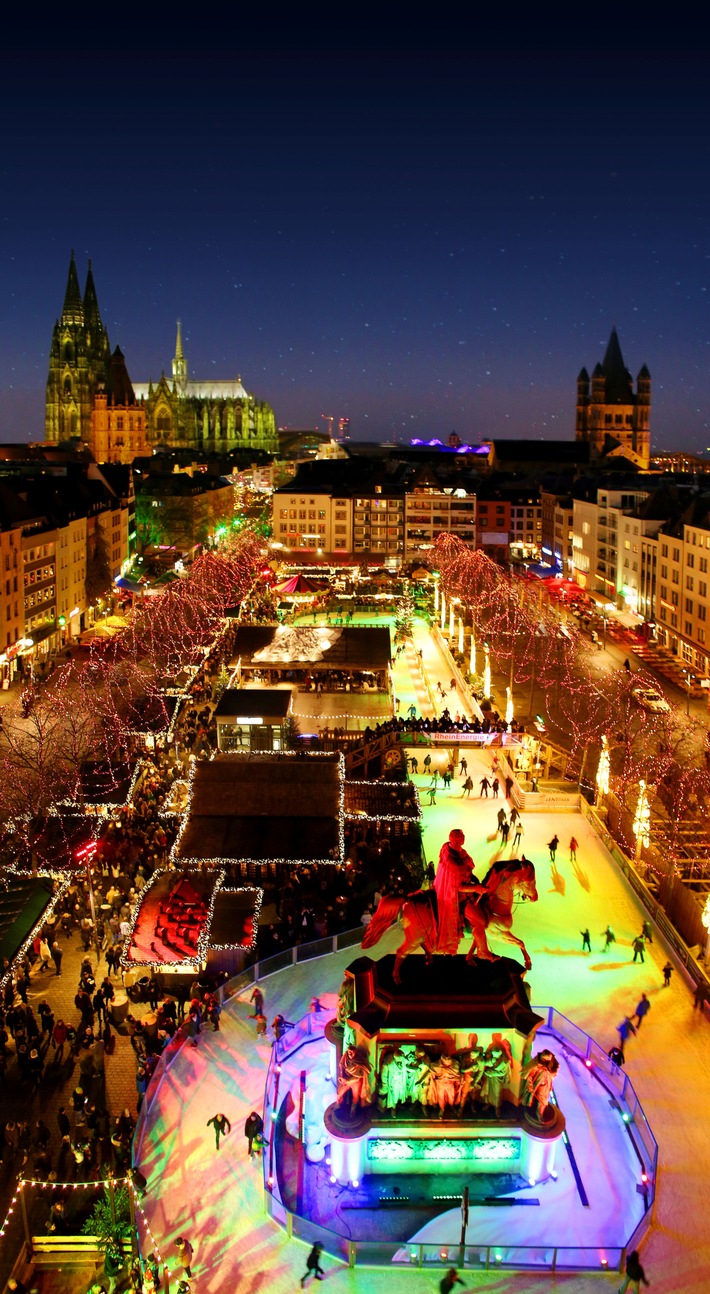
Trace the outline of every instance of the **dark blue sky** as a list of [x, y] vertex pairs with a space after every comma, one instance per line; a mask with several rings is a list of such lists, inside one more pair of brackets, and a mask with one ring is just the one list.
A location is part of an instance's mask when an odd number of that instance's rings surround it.
[[315, 425], [322, 413], [350, 416], [354, 437], [380, 439], [441, 434], [573, 436], [576, 372], [601, 358], [614, 322], [631, 372], [647, 362], [653, 377], [653, 445], [696, 449], [710, 445], [710, 173], [706, 58], [685, 52], [528, 50], [278, 51], [265, 40], [228, 52], [122, 54], [109, 60], [87, 52], [7, 53], [0, 64], [1, 154], [0, 440], [41, 437], [47, 356], [54, 320], [61, 308], [70, 248], [75, 247], [82, 281], [89, 255], [110, 340], [123, 348], [134, 380], [156, 377], [171, 365], [177, 316], [181, 317], [190, 371], [196, 378], [241, 375], [248, 389], [273, 403], [280, 424]]

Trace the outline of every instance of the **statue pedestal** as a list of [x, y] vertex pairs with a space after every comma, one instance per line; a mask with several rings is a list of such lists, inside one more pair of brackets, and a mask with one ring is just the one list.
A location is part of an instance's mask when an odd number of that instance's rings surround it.
[[558, 1106], [549, 1105], [547, 1109], [554, 1117], [541, 1123], [528, 1109], [523, 1115], [522, 1128], [524, 1133], [520, 1172], [530, 1181], [536, 1183], [549, 1177], [554, 1168], [557, 1147], [565, 1131], [566, 1123], [564, 1116]]
[[339, 1105], [334, 1103], [326, 1109], [324, 1116], [325, 1127], [330, 1137], [331, 1167], [331, 1177], [343, 1185], [356, 1184], [361, 1181], [365, 1170], [368, 1135], [371, 1128], [372, 1116], [371, 1107]]

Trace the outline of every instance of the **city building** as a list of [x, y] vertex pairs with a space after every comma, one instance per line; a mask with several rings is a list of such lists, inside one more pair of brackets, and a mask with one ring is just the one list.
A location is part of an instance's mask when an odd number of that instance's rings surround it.
[[495, 485], [484, 480], [476, 489], [476, 547], [481, 549], [493, 560], [504, 565], [511, 561], [538, 561], [541, 554], [542, 530], [542, 512], [539, 486], [531, 482], [518, 485]]
[[649, 370], [644, 363], [638, 374], [636, 392], [633, 386], [633, 380], [625, 364], [616, 331], [613, 327], [603, 361], [595, 366], [591, 380], [585, 367], [581, 369], [577, 381], [576, 437], [578, 441], [589, 445], [592, 458], [624, 457], [642, 469], [648, 469], [650, 464], [650, 427], [651, 381]]
[[434, 470], [425, 467], [418, 470], [408, 483], [405, 498], [405, 559], [409, 561], [424, 557], [433, 547], [439, 534], [445, 532], [454, 535], [471, 548], [475, 547], [476, 535], [476, 495], [461, 485], [456, 488], [444, 487]]
[[571, 493], [558, 493], [541, 487], [540, 497], [541, 509], [541, 554], [543, 563], [550, 565], [556, 573], [568, 577], [572, 575], [574, 548], [573, 544], [574, 522], [574, 505]]
[[607, 484], [586, 481], [575, 488], [573, 506], [573, 566], [570, 573], [573, 579], [603, 604], [610, 603], [616, 607], [623, 605], [624, 571], [629, 580], [633, 577], [638, 588], [640, 565], [640, 522], [636, 522], [636, 533], [626, 538], [620, 536], [621, 521], [624, 514], [637, 508], [648, 496], [648, 490], [639, 489], [637, 482], [629, 483], [618, 481], [613, 488]]
[[201, 472], [192, 475], [187, 472], [164, 473], [159, 471], [142, 472], [136, 469], [136, 540], [138, 550], [143, 554], [149, 549], [176, 549], [176, 556], [192, 555], [197, 548], [215, 539], [220, 529], [234, 520], [234, 487], [227, 479]]
[[93, 398], [88, 441], [91, 451], [97, 463], [117, 463], [131, 465], [135, 458], [151, 453], [151, 448], [147, 436], [145, 406], [137, 402], [121, 349], [116, 347], [111, 357], [106, 384], [100, 385]]

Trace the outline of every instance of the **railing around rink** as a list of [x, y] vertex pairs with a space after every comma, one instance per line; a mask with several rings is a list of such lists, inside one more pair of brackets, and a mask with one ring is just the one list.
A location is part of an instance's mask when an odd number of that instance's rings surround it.
[[[358, 927], [352, 930], [304, 944], [300, 944], [266, 959], [256, 962], [228, 982], [227, 992], [230, 996], [234, 996], [248, 987], [290, 966], [358, 945], [362, 938], [364, 928]], [[138, 1115], [134, 1137], [134, 1148], [135, 1162], [139, 1164], [146, 1121], [163, 1081], [180, 1053], [186, 1040], [185, 1029], [181, 1027], [161, 1054], [153, 1074]]]
[[[644, 1201], [644, 1214], [624, 1247], [578, 1246], [516, 1246], [484, 1243], [436, 1244], [351, 1241], [290, 1211], [283, 1201], [274, 1164], [274, 1147], [281, 1094], [281, 1067], [302, 1047], [321, 1041], [329, 1013], [313, 1011], [286, 1032], [272, 1047], [265, 1090], [264, 1125], [266, 1140], [263, 1163], [266, 1210], [287, 1232], [309, 1244], [321, 1243], [327, 1253], [351, 1266], [405, 1266], [435, 1269], [455, 1264], [472, 1270], [533, 1270], [549, 1272], [582, 1271], [601, 1273], [623, 1269], [626, 1255], [637, 1246], [650, 1225], [655, 1201], [658, 1148], [630, 1079], [591, 1037], [552, 1006], [533, 1007], [544, 1020], [539, 1033], [550, 1033], [606, 1087], [632, 1142], [639, 1164], [639, 1188]], [[290, 966], [358, 945], [362, 937], [362, 927], [338, 935], [297, 946], [251, 965], [228, 983], [230, 996]], [[185, 1043], [184, 1033], [180, 1030], [162, 1054], [143, 1102], [135, 1132], [136, 1162], [140, 1162], [140, 1152], [146, 1121], [162, 1083]]]
[[281, 1082], [283, 1066], [299, 1049], [322, 1038], [328, 1014], [312, 1012], [291, 1029], [272, 1048], [265, 1093], [264, 1122], [268, 1142], [264, 1154], [264, 1182], [267, 1213], [290, 1235], [312, 1245], [318, 1241], [327, 1253], [351, 1266], [405, 1266], [433, 1269], [452, 1265], [471, 1270], [535, 1270], [550, 1273], [580, 1271], [599, 1273], [623, 1269], [627, 1254], [636, 1247], [650, 1225], [655, 1199], [658, 1148], [630, 1079], [590, 1037], [553, 1007], [536, 1005], [533, 1009], [544, 1018], [537, 1037], [548, 1033], [581, 1063], [606, 1088], [631, 1141], [639, 1166], [639, 1190], [644, 1202], [643, 1215], [625, 1246], [542, 1246], [495, 1244], [485, 1242], [443, 1243], [352, 1241], [295, 1213], [284, 1203], [275, 1166], [274, 1142], [278, 1134], [279, 1113], [286, 1095]]

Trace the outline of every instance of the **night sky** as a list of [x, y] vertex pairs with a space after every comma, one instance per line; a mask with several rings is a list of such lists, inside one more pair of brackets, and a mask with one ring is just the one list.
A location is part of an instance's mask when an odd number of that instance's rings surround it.
[[0, 440], [41, 439], [48, 349], [62, 303], [70, 250], [75, 247], [81, 283], [91, 256], [103, 320], [137, 382], [169, 370], [180, 316], [191, 377], [242, 377], [248, 390], [273, 404], [279, 425], [323, 426], [320, 415], [350, 416], [354, 438], [383, 440], [459, 433], [465, 440], [489, 436], [573, 437], [577, 370], [601, 359], [613, 323], [632, 374], [647, 362], [653, 378], [652, 441], [655, 448], [710, 446], [710, 175], [707, 59], [681, 50], [603, 53], [556, 50], [446, 50], [277, 50], [265, 40], [239, 50], [106, 55], [6, 52], [0, 61], [2, 264], [0, 328]]

